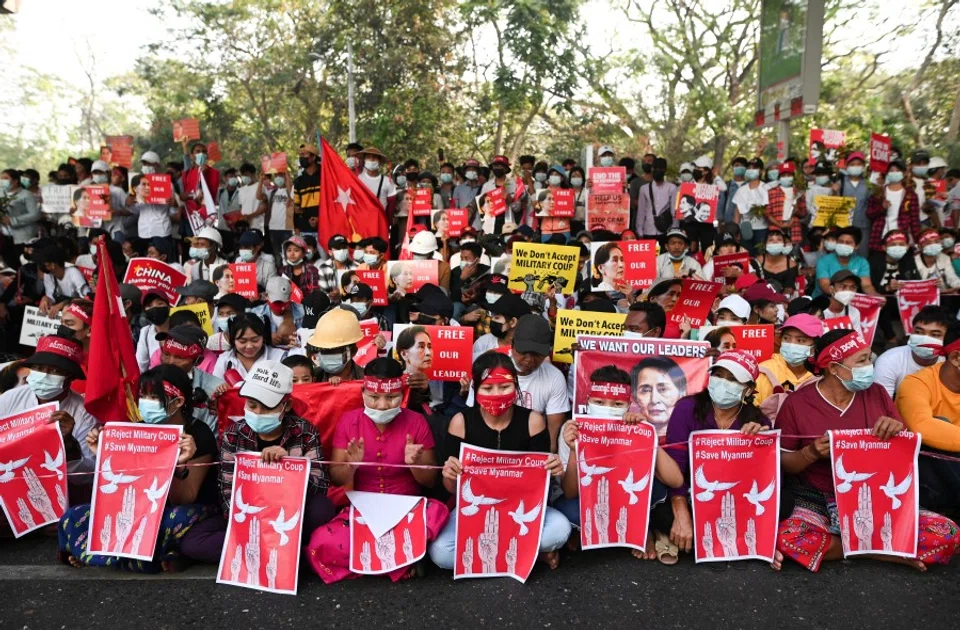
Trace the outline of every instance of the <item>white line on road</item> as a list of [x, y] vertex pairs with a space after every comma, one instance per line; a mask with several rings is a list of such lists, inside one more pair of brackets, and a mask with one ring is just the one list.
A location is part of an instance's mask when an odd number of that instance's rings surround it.
[[0, 581], [23, 580], [137, 580], [170, 580], [174, 581], [187, 580], [216, 580], [217, 566], [194, 566], [182, 572], [154, 574], [146, 574], [132, 573], [110, 568], [88, 568], [78, 569], [61, 565], [0, 565]]

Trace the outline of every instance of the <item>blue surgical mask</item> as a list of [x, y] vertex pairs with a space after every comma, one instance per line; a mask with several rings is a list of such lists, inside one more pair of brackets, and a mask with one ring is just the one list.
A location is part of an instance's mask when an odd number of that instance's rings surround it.
[[318, 356], [319, 359], [318, 364], [321, 369], [328, 374], [336, 374], [342, 371], [350, 357], [349, 352], [335, 353], [337, 354], [321, 353]]
[[204, 166], [207, 161], [207, 155], [204, 153], [199, 153], [194, 156], [195, 163], [196, 161], [197, 166]]
[[886, 254], [894, 260], [899, 260], [904, 257], [908, 250], [907, 246], [890, 246], [886, 248]]
[[401, 188], [406, 187], [407, 183], [407, 179], [404, 175], [400, 175], [396, 177], [396, 185]]
[[579, 188], [583, 186], [584, 181], [582, 177], [574, 177], [570, 179], [570, 181], [571, 185], [576, 188]]
[[824, 250], [828, 252], [835, 252], [837, 245], [836, 241], [829, 240], [825, 240], [823, 243]]
[[353, 257], [356, 262], [364, 262], [365, 252], [361, 249], [355, 249], [353, 253]]
[[913, 166], [912, 171], [913, 175], [919, 177], [925, 177], [929, 170], [927, 166]]
[[534, 174], [535, 181], [539, 182], [543, 182], [547, 180], [547, 173], [543, 172], [539, 172]]
[[214, 327], [217, 331], [222, 332], [227, 332], [229, 326], [230, 316], [224, 317], [219, 316], [214, 318]]
[[228, 186], [232, 187], [236, 187], [238, 185], [239, 181], [236, 177], [232, 177], [227, 179]]
[[192, 259], [197, 260], [205, 260], [209, 255], [209, 249], [205, 248], [191, 247], [189, 250], [189, 254]]
[[902, 182], [904, 175], [902, 172], [896, 171], [898, 172], [888, 172], [885, 178], [886, 183], [890, 184], [894, 184]]
[[479, 174], [475, 171], [470, 170], [465, 172], [465, 176], [467, 180], [473, 181], [477, 180]]
[[453, 173], [441, 173], [439, 176], [439, 181], [445, 184], [453, 182]]
[[861, 166], [849, 166], [847, 169], [847, 175], [854, 177], [860, 177], [863, 173], [864, 168]]
[[835, 252], [838, 257], [847, 257], [852, 256], [855, 250], [854, 246], [847, 244], [840, 244], [838, 243], [835, 248]]
[[735, 177], [744, 177], [745, 173], [747, 169], [743, 166], [735, 166], [733, 169], [733, 173]]
[[159, 424], [166, 420], [169, 416], [165, 408], [158, 400], [141, 398], [138, 404], [140, 415], [143, 421], [149, 424]]
[[363, 253], [363, 259], [364, 263], [368, 265], [372, 265], [376, 264], [379, 259], [379, 254]]
[[782, 254], [787, 255], [791, 253], [793, 249], [793, 244], [791, 243], [785, 243], [783, 246]]
[[783, 358], [789, 365], [796, 366], [802, 364], [810, 355], [811, 347], [806, 345], [798, 344], [787, 342], [782, 342], [780, 349], [780, 353]]
[[241, 262], [252, 262], [255, 256], [253, 249], [240, 249], [239, 252], [239, 258]]
[[280, 426], [281, 422], [279, 413], [273, 414], [257, 414], [245, 408], [244, 413], [244, 420], [248, 426], [258, 434], [265, 434], [273, 432]]
[[943, 248], [942, 244], [934, 243], [923, 247], [922, 251], [925, 256], [934, 257], [938, 256], [942, 252]]
[[[929, 359], [934, 357], [936, 351], [936, 347], [942, 347], [944, 340], [918, 334], [909, 334], [908, 344], [913, 354], [921, 359]], [[934, 347], [925, 347], [927, 346], [936, 346]]]
[[108, 176], [105, 174], [93, 174], [92, 179], [93, 183], [103, 185], [101, 184], [106, 184], [109, 180]]
[[600, 156], [600, 162], [601, 166], [606, 167], [612, 167], [614, 164], [614, 157], [610, 156]]
[[274, 177], [273, 181], [275, 186], [279, 188], [283, 188], [285, 186], [286, 182], [285, 177], [281, 175], [277, 175], [279, 176]]
[[685, 182], [689, 182], [693, 181], [693, 174], [689, 172], [683, 171], [685, 172], [681, 172], [679, 177], [680, 181]]
[[31, 370], [26, 379], [27, 385], [40, 401], [50, 400], [58, 396], [63, 392], [65, 381], [65, 377], [61, 375], [49, 374], [39, 371]]
[[775, 255], [780, 255], [784, 253], [783, 251], [784, 245], [779, 243], [766, 243], [766, 250], [768, 254]]
[[562, 177], [558, 175], [551, 175], [549, 178], [549, 184], [552, 186], [560, 186], [562, 183]]
[[20, 180], [21, 184], [22, 187], [26, 188], [30, 188], [32, 184], [32, 179], [26, 176], [22, 176]]
[[721, 409], [729, 409], [741, 403], [742, 401], [745, 388], [743, 384], [735, 383], [715, 375], [710, 375], [708, 385], [708, 393], [715, 406]]
[[779, 179], [779, 169], [768, 169], [767, 173], [767, 177], [768, 181], [773, 182]]
[[241, 177], [241, 180], [244, 186], [250, 185], [252, 182], [252, 178], [249, 176], [245, 175]]
[[851, 380], [840, 379], [842, 384], [848, 391], [855, 392], [866, 390], [874, 383], [874, 365], [863, 366], [852, 368], [840, 365], [845, 369], [851, 372]]
[[819, 175], [815, 177], [815, 183], [819, 186], [825, 186], [829, 185], [830, 181], [830, 176], [826, 175]]
[[792, 188], [794, 182], [792, 177], [780, 177], [779, 180], [780, 186], [784, 188]]
[[946, 237], [942, 239], [942, 245], [944, 249], [948, 249], [954, 246], [955, 244], [955, 239], [947, 237]]
[[3, 190], [7, 190], [11, 187], [12, 183], [10, 179], [4, 179], [0, 180], [0, 186]]
[[754, 181], [758, 179], [760, 174], [760, 169], [748, 169], [744, 172], [744, 176], [747, 181]]
[[343, 301], [342, 305], [350, 309], [359, 315], [362, 315], [366, 313], [368, 309], [368, 305], [363, 302]]

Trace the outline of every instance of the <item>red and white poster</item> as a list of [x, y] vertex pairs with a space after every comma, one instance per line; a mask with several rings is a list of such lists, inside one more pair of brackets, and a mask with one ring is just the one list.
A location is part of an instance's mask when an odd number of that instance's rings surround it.
[[0, 419], [0, 503], [15, 537], [19, 537], [46, 525], [57, 522], [63, 515], [68, 504], [65, 451], [58, 423], [48, 423], [51, 416], [58, 408], [58, 403], [49, 403]]
[[643, 289], [651, 287], [656, 276], [656, 259], [658, 248], [656, 240], [638, 240], [634, 241], [604, 242], [594, 242], [590, 244], [591, 252], [591, 286], [594, 291], [611, 291], [626, 292], [632, 289]]
[[676, 305], [668, 314], [668, 323], [680, 324], [685, 318], [689, 319], [692, 327], [699, 328], [705, 324], [715, 299], [723, 287], [723, 283], [697, 280], [686, 278], [682, 280], [681, 292]]
[[853, 326], [851, 318], [848, 316], [842, 316], [823, 320], [823, 332], [826, 333], [834, 330], [847, 329], [852, 330]]
[[578, 431], [577, 451], [582, 548], [627, 547], [640, 550], [645, 549], [649, 522], [650, 500], [654, 478], [654, 468], [657, 450], [657, 435], [654, 427], [647, 423], [628, 425], [617, 419], [604, 419], [581, 417], [577, 419]]
[[178, 458], [182, 427], [139, 423], [106, 423], [100, 433], [89, 529], [88, 553], [115, 556], [150, 561], [153, 557], [165, 505]]
[[222, 158], [220, 147], [218, 142], [209, 142], [207, 144], [208, 162], [213, 163], [219, 162]]
[[902, 324], [905, 331], [911, 331], [913, 326], [913, 319], [922, 308], [929, 305], [939, 305], [940, 301], [939, 288], [937, 279], [914, 281], [900, 281], [900, 288], [897, 292], [897, 301]]
[[386, 286], [386, 276], [384, 270], [357, 270], [356, 273], [359, 279], [360, 283], [370, 285], [373, 295], [373, 306], [386, 306], [388, 303], [388, 298]]
[[575, 213], [575, 189], [564, 189], [558, 188], [553, 190], [552, 194], [553, 200], [553, 207], [549, 214], [552, 217], [573, 217]]
[[702, 391], [707, 386], [709, 361], [705, 356], [711, 345], [704, 341], [578, 335], [576, 339], [581, 349], [576, 354], [573, 413], [576, 417], [587, 413], [591, 386], [596, 371], [611, 366], [619, 370], [620, 380], [630, 383], [631, 397], [629, 411], [639, 413], [656, 428], [658, 435], [665, 435], [668, 422], [675, 406], [682, 397]]
[[[303, 292], [297, 284], [291, 281], [291, 301], [299, 304], [303, 304], [302, 303], [304, 296]], [[291, 278], [286, 278], [289, 280]], [[285, 275], [282, 277], [286, 277]]]
[[706, 430], [691, 432], [689, 440], [690, 458], [691, 500], [694, 528], [696, 563], [748, 559], [774, 560], [779, 518], [780, 438], [779, 431], [765, 432], [750, 437], [737, 431]]
[[256, 263], [232, 263], [229, 266], [233, 274], [234, 287], [233, 292], [251, 300], [256, 300], [259, 296], [259, 292], [257, 284]]
[[412, 201], [412, 212], [413, 216], [430, 216], [433, 209], [433, 190], [429, 188], [416, 188]]
[[363, 337], [359, 343], [357, 353], [353, 358], [354, 363], [360, 367], [364, 367], [374, 359], [377, 358], [379, 350], [375, 343], [376, 336], [381, 333], [378, 322], [376, 318], [360, 321], [361, 330]]
[[173, 138], [174, 142], [180, 142], [183, 140], [198, 140], [200, 136], [199, 120], [192, 118], [186, 118], [172, 122], [173, 132]]
[[123, 282], [137, 287], [145, 294], [149, 292], [156, 292], [162, 294], [171, 305], [176, 304], [179, 299], [176, 289], [183, 286], [186, 282], [186, 275], [163, 261], [144, 257], [130, 259], [127, 267]]
[[549, 474], [545, 467], [549, 454], [493, 450], [461, 444], [459, 457], [462, 468], [457, 487], [456, 528], [454, 579], [505, 576], [525, 582], [532, 570], [538, 554], [548, 496]]
[[618, 234], [629, 228], [630, 219], [629, 215], [630, 203], [629, 196], [624, 190], [626, 176], [624, 167], [589, 167], [588, 177], [592, 184], [588, 192], [586, 207], [587, 229], [591, 231], [601, 229], [608, 230]]
[[[770, 324], [760, 325], [731, 326], [727, 327], [736, 340], [736, 349], [750, 353], [758, 363], [771, 359], [774, 353], [774, 326]], [[705, 326], [700, 328], [699, 336], [701, 340], [718, 326]]]
[[217, 583], [229, 584], [275, 593], [296, 594], [300, 558], [303, 515], [311, 463], [305, 458], [285, 457], [278, 463], [263, 462], [260, 453], [243, 452], [236, 455], [235, 470], [226, 536], [218, 570]]
[[144, 201], [149, 204], [166, 205], [173, 196], [172, 184], [170, 174], [147, 174], [142, 176], [147, 180], [149, 187], [149, 192]]
[[715, 255], [711, 259], [713, 263], [713, 280], [718, 281], [725, 282], [725, 284], [735, 284], [737, 276], [726, 277], [725, 270], [730, 267], [735, 267], [739, 269], [741, 273], [750, 271], [750, 256], [748, 252], [735, 252], [737, 253]]
[[863, 294], [857, 293], [849, 305], [858, 309], [860, 313], [861, 332], [865, 339], [868, 345], [872, 345], [878, 325], [880, 312], [886, 302], [885, 296]]
[[871, 132], [870, 147], [870, 158], [869, 167], [871, 171], [885, 174], [889, 166], [891, 149], [892, 149], [892, 139], [888, 136]]
[[110, 220], [112, 216], [110, 189], [109, 185], [87, 185], [84, 188], [88, 201], [88, 205], [86, 209], [85, 217], [91, 221], [100, 220]]
[[812, 164], [823, 161], [835, 164], [842, 158], [842, 154], [845, 143], [845, 132], [839, 130], [811, 129], [809, 143], [809, 163]]
[[387, 261], [387, 289], [390, 294], [398, 292], [404, 295], [415, 293], [425, 284], [439, 285], [439, 269], [437, 260], [404, 260], [402, 261]]
[[459, 238], [462, 234], [463, 230], [469, 225], [469, 210], [465, 208], [452, 208], [447, 210], [448, 222], [447, 235], [452, 238]]
[[493, 217], [499, 216], [505, 213], [507, 209], [507, 205], [504, 195], [504, 189], [499, 187], [491, 190], [477, 197], [477, 202], [478, 206], [485, 215], [488, 214]]
[[405, 366], [407, 372], [423, 372], [432, 380], [459, 382], [463, 378], [470, 378], [472, 362], [473, 328], [466, 326], [421, 326], [426, 330], [415, 336], [412, 347], [402, 350], [397, 346], [401, 341], [400, 336], [411, 324], [395, 324], [393, 330], [393, 339], [398, 358]]
[[675, 217], [680, 221], [691, 218], [701, 223], [713, 223], [715, 219], [720, 191], [719, 187], [713, 184], [690, 182], [686, 182], [681, 184], [678, 192]]
[[350, 514], [350, 570], [356, 573], [370, 575], [384, 574], [413, 564], [423, 558], [427, 552], [426, 497], [351, 491], [347, 495], [351, 501]]
[[844, 556], [861, 555], [866, 553], [916, 558], [918, 544], [919, 492], [917, 460], [921, 443], [920, 434], [904, 431], [885, 441], [872, 436], [870, 429], [829, 431], [831, 450], [831, 461]]

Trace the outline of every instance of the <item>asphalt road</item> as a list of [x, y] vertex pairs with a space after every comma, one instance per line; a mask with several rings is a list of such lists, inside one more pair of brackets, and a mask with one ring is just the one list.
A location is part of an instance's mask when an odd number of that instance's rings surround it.
[[302, 573], [297, 597], [268, 594], [215, 583], [215, 568], [197, 566], [176, 574], [153, 576], [126, 575], [109, 569], [74, 569], [54, 563], [54, 539], [38, 535], [0, 542], [0, 628], [197, 628], [212, 629], [346, 627], [356, 628], [443, 627], [548, 628], [552, 627], [661, 628], [867, 628], [882, 625], [893, 628], [957, 628], [960, 614], [960, 561], [920, 574], [906, 567], [867, 561], [833, 563], [814, 575], [789, 562], [779, 576], [759, 561], [695, 566], [689, 556], [673, 567], [633, 559], [626, 550], [564, 553], [560, 568], [552, 572], [539, 566], [525, 585], [507, 578], [452, 581], [451, 575], [432, 567], [424, 578], [393, 584], [386, 578], [367, 578], [326, 586], [308, 570]]

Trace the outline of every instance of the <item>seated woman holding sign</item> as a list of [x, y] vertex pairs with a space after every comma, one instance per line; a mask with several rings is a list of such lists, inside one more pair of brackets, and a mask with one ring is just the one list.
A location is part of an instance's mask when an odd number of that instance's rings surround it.
[[[209, 465], [217, 459], [216, 439], [207, 424], [193, 420], [192, 382], [183, 370], [170, 365], [160, 365], [142, 374], [139, 383], [139, 410], [144, 423], [152, 424], [179, 425], [183, 427], [177, 464], [164, 508], [153, 560], [144, 561], [105, 555], [86, 554], [90, 526], [91, 504], [76, 505], [66, 511], [58, 526], [58, 559], [74, 567], [93, 566], [107, 566], [145, 573], [178, 570], [182, 562], [181, 542], [191, 527], [215, 513], [217, 497], [215, 474]], [[92, 452], [97, 453], [101, 428], [95, 427], [86, 435], [86, 444]]]
[[[363, 407], [344, 414], [338, 422], [334, 438], [332, 459], [336, 463], [330, 468], [331, 481], [336, 485], [357, 491], [418, 496], [435, 485], [438, 479], [437, 463], [433, 436], [423, 415], [400, 407], [403, 396], [403, 367], [391, 358], [378, 358], [366, 366], [363, 378]], [[311, 566], [326, 584], [359, 575], [350, 571], [350, 509], [344, 509], [329, 523], [316, 530], [310, 538], [306, 556]], [[427, 502], [427, 540], [434, 540], [448, 519], [449, 511], [441, 502], [431, 499]], [[415, 567], [407, 566], [388, 572], [394, 582], [415, 575]]]
[[[846, 429], [871, 429], [874, 436], [886, 441], [905, 428], [896, 407], [884, 387], [874, 382], [874, 368], [870, 360], [871, 348], [859, 333], [845, 328], [828, 332], [817, 339], [810, 362], [811, 371], [823, 375], [819, 381], [788, 396], [776, 419], [783, 433], [781, 461], [784, 472], [798, 477], [795, 489], [796, 506], [780, 524], [777, 545], [778, 550], [812, 571], [817, 572], [822, 562], [844, 558], [830, 455], [831, 447], [826, 431]], [[867, 555], [880, 560], [902, 563], [922, 571], [930, 564], [947, 564], [956, 551], [958, 529], [954, 522], [938, 514], [920, 509], [919, 517], [918, 554], [916, 558]]]
[[[443, 470], [443, 486], [451, 493], [457, 493], [457, 480], [462, 470], [459, 456], [461, 443], [495, 450], [550, 453], [549, 433], [544, 416], [519, 406], [516, 401], [520, 390], [516, 369], [510, 356], [496, 352], [487, 352], [478, 358], [473, 367], [473, 383], [476, 406], [468, 408], [454, 416], [450, 422], [444, 451], [447, 457]], [[560, 511], [546, 506], [540, 547], [541, 559], [554, 570], [559, 564], [559, 548], [566, 543], [571, 531], [571, 524]], [[440, 568], [453, 569], [455, 560], [456, 518], [452, 517], [429, 548], [430, 558]], [[545, 465], [552, 475], [558, 477], [563, 474], [563, 467], [558, 455], [552, 454]]]

